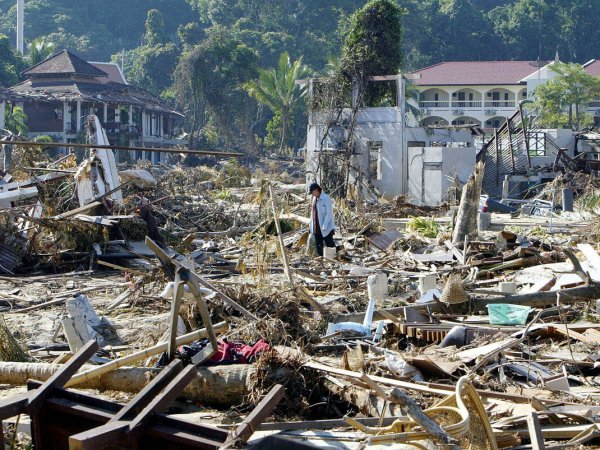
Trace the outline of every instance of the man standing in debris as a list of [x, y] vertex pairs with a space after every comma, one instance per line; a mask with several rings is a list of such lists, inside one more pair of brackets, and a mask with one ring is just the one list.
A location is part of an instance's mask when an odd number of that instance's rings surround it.
[[309, 192], [312, 196], [312, 202], [310, 222], [310, 233], [315, 237], [317, 252], [319, 256], [323, 256], [323, 250], [324, 244], [328, 247], [335, 247], [333, 236], [335, 232], [335, 228], [332, 202], [330, 196], [323, 192], [321, 187], [316, 183], [312, 183], [309, 188]]

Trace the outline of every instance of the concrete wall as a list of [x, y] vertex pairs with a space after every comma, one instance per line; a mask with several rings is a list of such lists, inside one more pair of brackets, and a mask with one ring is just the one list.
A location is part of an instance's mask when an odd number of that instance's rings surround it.
[[[547, 140], [551, 141], [560, 148], [567, 148], [567, 154], [572, 157], [574, 156], [574, 148], [575, 140], [573, 131], [566, 129], [546, 129], [544, 130], [540, 130], [546, 133]], [[531, 157], [531, 162], [532, 166], [548, 166], [552, 165], [556, 157], [557, 151], [548, 144], [546, 156], [535, 156]]]
[[[402, 150], [403, 146], [403, 138], [400, 108], [386, 107], [384, 108], [370, 108], [360, 111], [357, 117], [355, 133], [357, 141], [357, 152], [352, 161], [353, 166], [362, 168], [362, 175], [369, 177], [369, 155], [368, 148], [369, 142], [382, 142], [379, 166], [381, 170], [379, 178], [371, 180], [374, 186], [387, 197], [398, 195], [402, 190], [405, 166]], [[326, 118], [317, 114], [313, 114], [309, 123], [307, 134], [307, 182], [314, 180], [321, 181], [318, 171], [318, 153], [324, 133], [326, 128], [324, 124]], [[329, 137], [324, 144], [325, 151], [333, 153], [341, 149], [343, 142], [347, 137], [342, 127], [330, 131]], [[349, 121], [350, 110], [346, 110], [343, 115], [342, 121]], [[351, 181], [356, 181], [356, 177], [352, 177]]]
[[431, 206], [439, 205], [447, 200], [447, 194], [455, 176], [457, 176], [461, 184], [465, 183], [473, 172], [476, 162], [476, 152], [474, 147], [408, 147], [408, 196], [413, 203]]
[[[382, 146], [379, 157], [378, 170], [378, 177], [369, 179], [384, 198], [389, 199], [409, 192], [408, 181], [409, 160], [407, 150], [408, 146], [419, 147], [450, 147], [470, 153], [474, 162], [475, 154], [471, 132], [467, 129], [454, 130], [450, 129], [431, 130], [422, 128], [412, 128], [404, 127], [401, 120], [401, 113], [398, 108], [389, 107], [385, 108], [369, 108], [359, 112], [356, 125], [357, 153], [352, 162], [353, 167], [361, 168], [363, 181], [369, 178], [369, 142], [381, 142]], [[310, 119], [307, 134], [307, 182], [322, 181], [317, 173], [318, 165], [318, 153], [325, 130], [325, 119], [315, 114]], [[335, 153], [347, 137], [341, 127], [330, 132], [331, 138], [323, 145], [327, 152]], [[444, 175], [453, 174], [454, 169], [446, 164], [443, 169]], [[348, 110], [342, 120], [350, 118]], [[468, 174], [472, 173], [472, 167], [468, 167]], [[356, 176], [350, 181], [356, 181]]]

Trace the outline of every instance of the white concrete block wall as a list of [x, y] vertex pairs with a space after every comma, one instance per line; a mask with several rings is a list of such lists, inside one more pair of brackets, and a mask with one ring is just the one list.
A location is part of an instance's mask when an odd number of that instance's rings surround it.
[[465, 183], [473, 172], [476, 162], [475, 147], [408, 147], [408, 195], [411, 201], [417, 204], [431, 206], [439, 205], [447, 200], [447, 194], [455, 175], [461, 184]]

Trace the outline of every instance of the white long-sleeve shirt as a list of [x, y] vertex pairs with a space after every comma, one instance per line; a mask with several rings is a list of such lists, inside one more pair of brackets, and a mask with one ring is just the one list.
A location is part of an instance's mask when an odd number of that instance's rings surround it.
[[318, 197], [313, 197], [313, 201], [311, 210], [310, 225], [310, 232], [314, 235], [314, 208], [316, 203], [317, 214], [322, 236], [328, 236], [335, 228], [333, 209], [332, 202], [330, 196], [322, 192]]

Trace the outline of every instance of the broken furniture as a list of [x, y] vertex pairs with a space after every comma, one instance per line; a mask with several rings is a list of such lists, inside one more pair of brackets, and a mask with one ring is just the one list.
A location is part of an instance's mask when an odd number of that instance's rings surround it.
[[[63, 367], [44, 383], [32, 381], [28, 385], [29, 391], [0, 402], [0, 418], [4, 420], [19, 414], [31, 415], [33, 444], [35, 448], [57, 450], [91, 450], [116, 446], [121, 448], [186, 449], [217, 449], [235, 442], [247, 440], [258, 425], [269, 414], [283, 396], [283, 386], [276, 385], [250, 416], [231, 433], [213, 426], [196, 424], [167, 416], [164, 412], [192, 379], [198, 376], [196, 368], [191, 365], [184, 368], [181, 361], [175, 361], [165, 368], [140, 392], [126, 406], [110, 401], [102, 400], [93, 396], [64, 389], [64, 385], [75, 373], [98, 349], [98, 344], [91, 340]], [[0, 438], [3, 444], [4, 437], [1, 433]]]

